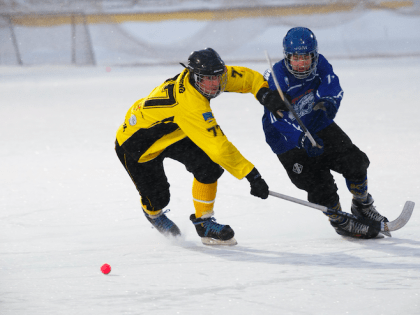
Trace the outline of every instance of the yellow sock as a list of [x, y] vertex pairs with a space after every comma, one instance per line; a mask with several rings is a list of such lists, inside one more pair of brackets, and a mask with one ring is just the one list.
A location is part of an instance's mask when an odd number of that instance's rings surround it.
[[213, 210], [217, 189], [217, 182], [209, 184], [205, 184], [201, 183], [194, 178], [192, 192], [196, 218], [204, 217], [205, 218], [211, 217], [213, 214]]
[[145, 206], [141, 201], [142, 208], [147, 215], [148, 213], [148, 215], [151, 219], [155, 219], [156, 218], [160, 215], [161, 211], [161, 209], [157, 210], [148, 210], [147, 206]]

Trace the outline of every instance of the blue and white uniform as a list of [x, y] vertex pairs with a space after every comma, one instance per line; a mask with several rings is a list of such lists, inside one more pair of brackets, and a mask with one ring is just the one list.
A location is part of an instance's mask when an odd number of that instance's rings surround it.
[[[358, 148], [344, 131], [333, 121], [343, 97], [343, 91], [331, 65], [324, 56], [318, 53], [318, 45], [315, 35], [310, 29], [303, 27], [296, 27], [289, 30], [283, 40], [283, 48], [284, 58], [274, 65], [273, 71], [282, 91], [286, 95], [298, 116], [319, 145], [314, 147], [305, 135], [292, 113], [285, 111], [283, 118], [271, 113], [286, 107], [276, 93], [273, 73], [267, 70], [264, 76], [268, 83], [271, 91], [265, 92], [262, 103], [266, 107], [263, 118], [263, 127], [267, 142], [285, 169], [292, 183], [298, 188], [307, 192], [307, 198], [309, 202], [322, 205], [335, 210], [342, 210], [337, 186], [332, 171], [342, 175], [346, 180], [347, 187], [353, 196], [351, 212], [376, 221], [388, 222], [386, 218], [378, 213], [373, 205], [373, 199], [368, 193], [367, 169], [370, 163], [367, 155]], [[380, 229], [374, 229], [368, 224], [341, 216], [333, 212], [324, 212], [330, 219], [331, 224], [339, 235], [361, 238], [372, 238], [378, 235]], [[316, 106], [323, 103], [324, 107]]]
[[[333, 121], [326, 116], [325, 111], [321, 110], [314, 110], [314, 106], [319, 102], [324, 100], [332, 102], [338, 109], [343, 96], [343, 91], [340, 85], [339, 80], [331, 65], [322, 54], [319, 54], [318, 64], [315, 70], [305, 79], [298, 79], [290, 73], [284, 64], [284, 60], [277, 62], [273, 67], [273, 69], [282, 91], [290, 96], [291, 100], [291, 104], [302, 121], [311, 134], [315, 134], [330, 125]], [[262, 122], [267, 142], [275, 154], [281, 154], [294, 148], [299, 147], [299, 138], [303, 132], [296, 120], [290, 112], [284, 112], [284, 118], [278, 121], [269, 110], [265, 109]], [[264, 75], [269, 84], [270, 90], [276, 90], [276, 88], [271, 70], [267, 70]]]

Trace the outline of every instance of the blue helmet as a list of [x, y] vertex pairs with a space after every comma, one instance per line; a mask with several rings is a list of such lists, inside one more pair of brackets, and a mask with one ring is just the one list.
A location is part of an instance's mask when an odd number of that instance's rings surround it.
[[[313, 32], [307, 28], [301, 27], [296, 27], [289, 30], [283, 40], [284, 56], [284, 63], [289, 72], [299, 79], [307, 78], [309, 75], [315, 71], [318, 61], [318, 46], [316, 38]], [[305, 64], [296, 65], [296, 61], [305, 60]]]

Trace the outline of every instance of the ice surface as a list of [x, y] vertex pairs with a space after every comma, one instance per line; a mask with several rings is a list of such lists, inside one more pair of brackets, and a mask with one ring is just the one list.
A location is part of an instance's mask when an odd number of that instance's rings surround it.
[[[169, 217], [177, 223], [184, 236], [178, 241], [167, 240], [152, 228], [141, 212], [137, 191], [116, 156], [113, 148], [116, 131], [131, 104], [149, 93], [153, 87], [182, 70], [181, 66], [164, 67], [112, 68], [108, 73], [105, 67], [82, 68], [64, 67], [0, 68], [0, 210], [0, 315], [91, 314], [418, 314], [420, 307], [420, 212], [415, 209], [411, 220], [403, 229], [393, 232], [394, 237], [378, 240], [350, 241], [339, 237], [319, 211], [271, 197], [263, 200], [250, 196], [247, 180], [239, 181], [226, 172], [220, 179], [215, 210], [218, 222], [231, 225], [236, 233], [237, 247], [215, 248], [202, 245], [188, 216], [194, 211], [191, 195], [192, 177], [181, 164], [168, 160], [165, 164], [172, 194]], [[336, 121], [370, 158], [369, 185], [379, 211], [391, 220], [398, 216], [406, 200], [419, 202], [420, 174], [418, 163], [420, 148], [419, 104], [416, 92], [420, 78], [420, 58], [337, 60], [332, 63], [346, 93]], [[262, 106], [249, 94], [226, 93], [211, 102], [215, 117], [227, 136], [247, 158], [255, 164], [273, 191], [305, 199], [306, 195], [291, 184], [276, 157], [265, 143], [261, 126]], [[335, 174], [343, 207], [349, 211], [350, 196], [340, 175]], [[112, 272], [107, 276], [101, 274], [100, 267], [105, 263], [111, 264]], [[243, 64], [261, 72], [267, 67], [265, 63]]]

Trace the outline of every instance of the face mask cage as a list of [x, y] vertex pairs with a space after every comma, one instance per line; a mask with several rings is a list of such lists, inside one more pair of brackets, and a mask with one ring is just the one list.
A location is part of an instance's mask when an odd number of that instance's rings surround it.
[[[318, 61], [318, 54], [316, 50], [309, 53], [300, 54], [294, 53], [295, 54], [284, 52], [285, 65], [289, 72], [294, 75], [298, 79], [304, 79], [308, 77], [312, 73], [315, 71]], [[304, 62], [301, 61], [303, 58]]]
[[194, 79], [195, 85], [199, 92], [204, 96], [208, 98], [214, 98], [220, 94], [225, 90], [227, 82], [227, 71], [225, 67], [224, 73], [217, 75], [209, 75], [194, 73]]

